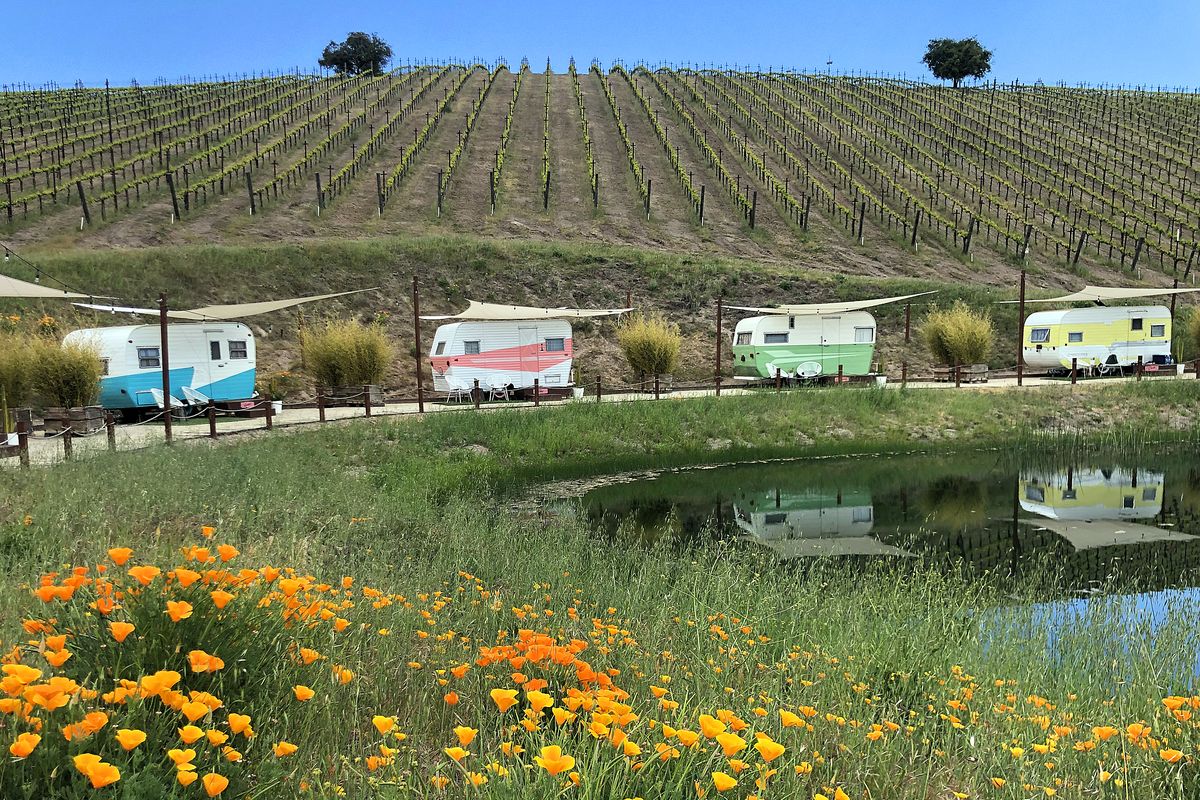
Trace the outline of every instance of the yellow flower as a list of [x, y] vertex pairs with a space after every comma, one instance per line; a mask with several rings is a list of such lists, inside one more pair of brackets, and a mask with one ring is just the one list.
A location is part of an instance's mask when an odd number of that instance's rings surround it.
[[396, 723], [395, 717], [376, 715], [372, 719], [372, 723], [381, 735], [387, 735], [394, 727]]
[[769, 763], [782, 755], [785, 751], [785, 747], [766, 736], [761, 736], [754, 746], [764, 761]]
[[736, 786], [738, 781], [726, 773], [717, 771], [711, 774], [712, 781], [714, 786], [718, 792], [724, 792]]
[[466, 747], [470, 745], [478, 733], [477, 729], [472, 728], [465, 726], [456, 726], [453, 730], [457, 737], [461, 746]]
[[109, 621], [109, 626], [110, 632], [114, 640], [122, 644], [128, 636], [135, 630], [135, 626], [129, 622]]
[[216, 773], [207, 773], [201, 780], [208, 797], [215, 797], [221, 794], [229, 784], [228, 778]]
[[999, 789], [1003, 788], [1007, 783], [1006, 779], [1001, 778], [997, 777], [991, 777], [990, 780], [991, 783], [994, 788]]
[[185, 601], [167, 601], [167, 613], [172, 622], [177, 623], [192, 616], [193, 608], [191, 604]]
[[472, 786], [477, 788], [488, 782], [488, 778], [479, 772], [467, 772], [467, 777]]
[[181, 770], [176, 773], [176, 777], [179, 784], [185, 787], [190, 785], [197, 780], [198, 776], [195, 771], [185, 771]]
[[191, 744], [199, 739], [204, 737], [204, 731], [200, 728], [189, 723], [178, 730], [180, 739], [186, 744]]
[[553, 706], [555, 702], [554, 698], [550, 694], [535, 690], [526, 692], [526, 697], [535, 714], [540, 715], [545, 709]]
[[175, 765], [177, 769], [181, 769], [195, 758], [197, 752], [193, 749], [190, 748], [186, 749], [170, 749], [167, 754]]
[[553, 776], [572, 769], [576, 762], [574, 757], [563, 754], [560, 745], [549, 745], [541, 748], [540, 755], [534, 757], [535, 762]]
[[704, 714], [699, 716], [699, 722], [702, 734], [709, 739], [713, 739], [726, 730], [726, 724], [710, 715]]
[[301, 702], [305, 702], [311, 699], [315, 694], [314, 690], [304, 685], [295, 685], [293, 688], [293, 692], [296, 699]]
[[235, 598], [235, 595], [223, 590], [218, 589], [210, 592], [210, 596], [217, 608], [222, 609], [231, 601]]
[[96, 789], [102, 788], [120, 780], [121, 774], [117, 767], [106, 762], [99, 761], [87, 774], [92, 787]]
[[208, 714], [210, 710], [206, 704], [192, 701], [186, 703], [180, 708], [180, 712], [187, 718], [189, 722], [194, 722]]
[[450, 778], [443, 776], [431, 776], [430, 783], [434, 788], [440, 791], [444, 790], [450, 784]]
[[1175, 749], [1163, 749], [1159, 751], [1160, 758], [1168, 763], [1174, 764], [1182, 760], [1184, 754], [1182, 751]]
[[496, 705], [501, 713], [504, 713], [517, 703], [517, 690], [513, 689], [506, 689], [494, 688], [489, 693], [492, 700]]
[[231, 712], [228, 716], [228, 722], [230, 730], [235, 734], [243, 734], [248, 738], [252, 735], [251, 720], [251, 716]]
[[295, 745], [285, 741], [281, 741], [273, 746], [274, 755], [278, 758], [294, 754], [299, 748]]
[[721, 746], [723, 753], [726, 757], [731, 757], [747, 747], [747, 743], [743, 738], [733, 733], [726, 732], [716, 736], [717, 743]]
[[135, 729], [118, 729], [115, 735], [118, 742], [124, 750], [129, 751], [141, 745], [147, 738], [145, 732]]
[[451, 758], [456, 762], [460, 762], [465, 758], [470, 755], [469, 751], [461, 747], [456, 746], [444, 749], [445, 754]]
[[9, 748], [10, 754], [17, 758], [25, 758], [29, 756], [41, 741], [41, 736], [37, 734], [27, 732], [19, 734]]

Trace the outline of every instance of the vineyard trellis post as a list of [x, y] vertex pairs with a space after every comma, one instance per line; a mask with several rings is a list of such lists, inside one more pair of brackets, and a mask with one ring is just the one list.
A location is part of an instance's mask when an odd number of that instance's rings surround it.
[[650, 218], [652, 183], [652, 179], [648, 178], [646, 184], [645, 211], [647, 222]]
[[171, 382], [169, 360], [169, 334], [168, 307], [166, 293], [161, 293], [159, 299], [160, 356], [161, 374], [161, 383], [163, 398], [164, 435], [166, 444], [171, 445], [173, 436], [172, 425]]
[[249, 169], [245, 173], [245, 181], [250, 203], [250, 215], [253, 216], [256, 212], [256, 207], [255, 196], [252, 182], [252, 178]]
[[377, 193], [378, 215], [381, 217], [383, 213], [385, 199], [384, 192], [384, 174], [381, 172], [376, 172], [376, 185]]
[[314, 174], [315, 178], [316, 196], [316, 202], [317, 216], [319, 216], [323, 208], [323, 196], [320, 172], [319, 169]]
[[705, 197], [705, 193], [706, 189], [705, 185], [702, 185], [700, 191], [698, 215], [700, 225], [704, 225]]
[[[180, 213], [177, 194], [175, 188], [173, 173], [169, 171], [165, 173], [165, 177], [171, 197], [172, 207], [173, 211], [172, 218], [172, 223], [180, 219]], [[114, 208], [116, 203], [114, 196]]]

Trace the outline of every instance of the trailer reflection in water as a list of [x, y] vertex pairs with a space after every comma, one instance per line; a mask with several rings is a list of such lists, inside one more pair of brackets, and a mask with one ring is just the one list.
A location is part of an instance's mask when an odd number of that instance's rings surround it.
[[718, 541], [793, 563], [814, 557], [883, 558], [905, 563], [926, 563], [971, 575], [1044, 580], [1049, 572], [1063, 590], [1090, 589], [1119, 583], [1133, 591], [1200, 585], [1200, 457], [1193, 453], [1167, 453], [1155, 458], [1153, 467], [1131, 464], [1120, 457], [1093, 457], [1083, 464], [1040, 463], [1036, 455], [1023, 461], [995, 452], [946, 456], [890, 456], [783, 462], [669, 471], [653, 477], [598, 487], [582, 497], [582, 508], [602, 536], [629, 544], [663, 544], [685, 548]]

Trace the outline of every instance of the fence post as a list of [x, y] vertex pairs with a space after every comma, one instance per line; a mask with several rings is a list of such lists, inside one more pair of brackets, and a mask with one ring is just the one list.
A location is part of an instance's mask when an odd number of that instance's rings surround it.
[[905, 342], [908, 343], [911, 341], [911, 303], [907, 303], [905, 307]]
[[839, 387], [844, 381], [844, 368], [843, 364], [839, 363], [838, 365], [837, 380]]
[[781, 370], [777, 365], [776, 369], [775, 380], [775, 388], [777, 395], [781, 390]]
[[73, 431], [72, 427], [69, 423], [63, 430], [62, 434], [64, 461], [71, 461], [73, 454]]
[[723, 297], [719, 296], [717, 300], [716, 315], [716, 336], [715, 349], [716, 353], [714, 370], [715, 388], [715, 394], [719, 397], [721, 388], [721, 368], [722, 364], [721, 357], [721, 347], [723, 334], [722, 325]]
[[1137, 361], [1136, 369], [1137, 375], [1137, 380], [1141, 382], [1143, 375], [1143, 356], [1139, 354]]
[[[478, 377], [473, 382], [472, 396], [474, 407], [477, 411], [480, 407], [480, 390]], [[536, 384], [536, 378], [535, 380], [535, 386]]]
[[1071, 384], [1076, 386], [1077, 382], [1077, 357], [1072, 357], [1071, 376]]
[[961, 364], [957, 364], [954, 366], [955, 378], [955, 388], [961, 388]]
[[597, 403], [601, 402], [602, 394], [602, 390], [601, 377], [597, 374], [596, 381], [596, 391], [595, 389], [596, 401]]
[[217, 438], [217, 430], [216, 409], [215, 404], [210, 398], [206, 410], [206, 414], [208, 422], [209, 432], [209, 436], [212, 440]]
[[274, 413], [273, 402], [269, 399], [265, 399], [265, 421], [267, 430], [273, 430], [273, 411]]
[[112, 412], [105, 412], [105, 423], [108, 449], [114, 453], [116, 450], [116, 437], [115, 420]]
[[412, 275], [412, 295], [413, 313], [415, 370], [418, 413], [424, 413], [424, 403], [422, 385], [421, 346], [419, 300], [417, 277]]
[[654, 396], [656, 400], [660, 399], [660, 379], [658, 374], [656, 373], [654, 377]]
[[19, 462], [21, 466], [27, 468], [30, 466], [29, 446], [29, 439], [30, 431], [27, 422], [21, 422], [18, 426], [18, 436]]
[[363, 385], [364, 405], [364, 409], [365, 417], [370, 418], [372, 415], [372, 409], [371, 386], [368, 384]]
[[534, 406], [537, 407], [540, 405], [540, 382], [539, 378], [535, 378], [533, 386], [534, 400]]
[[901, 383], [902, 389], [906, 387], [908, 375], [908, 366], [907, 361], [902, 361], [901, 378]]

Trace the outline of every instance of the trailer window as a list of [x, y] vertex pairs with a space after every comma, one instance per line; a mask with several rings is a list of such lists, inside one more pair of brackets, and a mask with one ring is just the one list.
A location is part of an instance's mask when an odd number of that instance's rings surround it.
[[159, 348], [155, 347], [150, 347], [146, 348], [137, 348], [137, 351], [140, 369], [161, 367], [160, 361]]
[[874, 340], [874, 327], [855, 327], [854, 332], [854, 341], [857, 343], [872, 343]]
[[736, 340], [736, 345], [749, 345], [751, 342], [751, 333], [747, 332], [741, 332], [737, 333]]
[[1044, 343], [1048, 342], [1050, 335], [1050, 328], [1033, 328], [1030, 333], [1030, 343]]
[[221, 360], [221, 345], [219, 341], [210, 341], [210, 348], [211, 360]]
[[1142, 498], [1143, 502], [1149, 502], [1157, 500], [1157, 487], [1147, 487], [1143, 489]]
[[1165, 337], [1165, 324], [1155, 324], [1151, 326], [1151, 337], [1162, 338], [1160, 337]]
[[1044, 502], [1045, 498], [1044, 488], [1034, 485], [1028, 485], [1025, 490], [1025, 495], [1026, 499], [1035, 502]]
[[770, 525], [774, 525], [786, 523], [787, 519], [787, 513], [769, 513], [764, 515], [764, 523]]
[[229, 356], [230, 359], [248, 359], [247, 341], [241, 341], [231, 340], [228, 342]]
[[1083, 332], [1068, 332], [1068, 343], [1081, 343], [1083, 340]]
[[473, 340], [471, 341], [464, 341], [464, 354], [469, 355], [480, 354], [480, 340]]
[[545, 351], [550, 352], [565, 352], [565, 340], [563, 337], [545, 338]]
[[435, 355], [442, 355], [444, 352], [446, 343], [443, 340], [442, 342], [438, 342], [435, 351]]
[[1131, 329], [1134, 331], [1139, 331], [1143, 330], [1143, 318], [1133, 318], [1131, 321]]
[[788, 326], [789, 330], [794, 329], [795, 327], [795, 320], [794, 316], [789, 316], [788, 321]]
[[764, 344], [784, 344], [788, 342], [788, 333], [768, 333], [764, 335]]
[[853, 523], [868, 523], [873, 521], [873, 507], [867, 506], [865, 507], [854, 507], [851, 512]]

